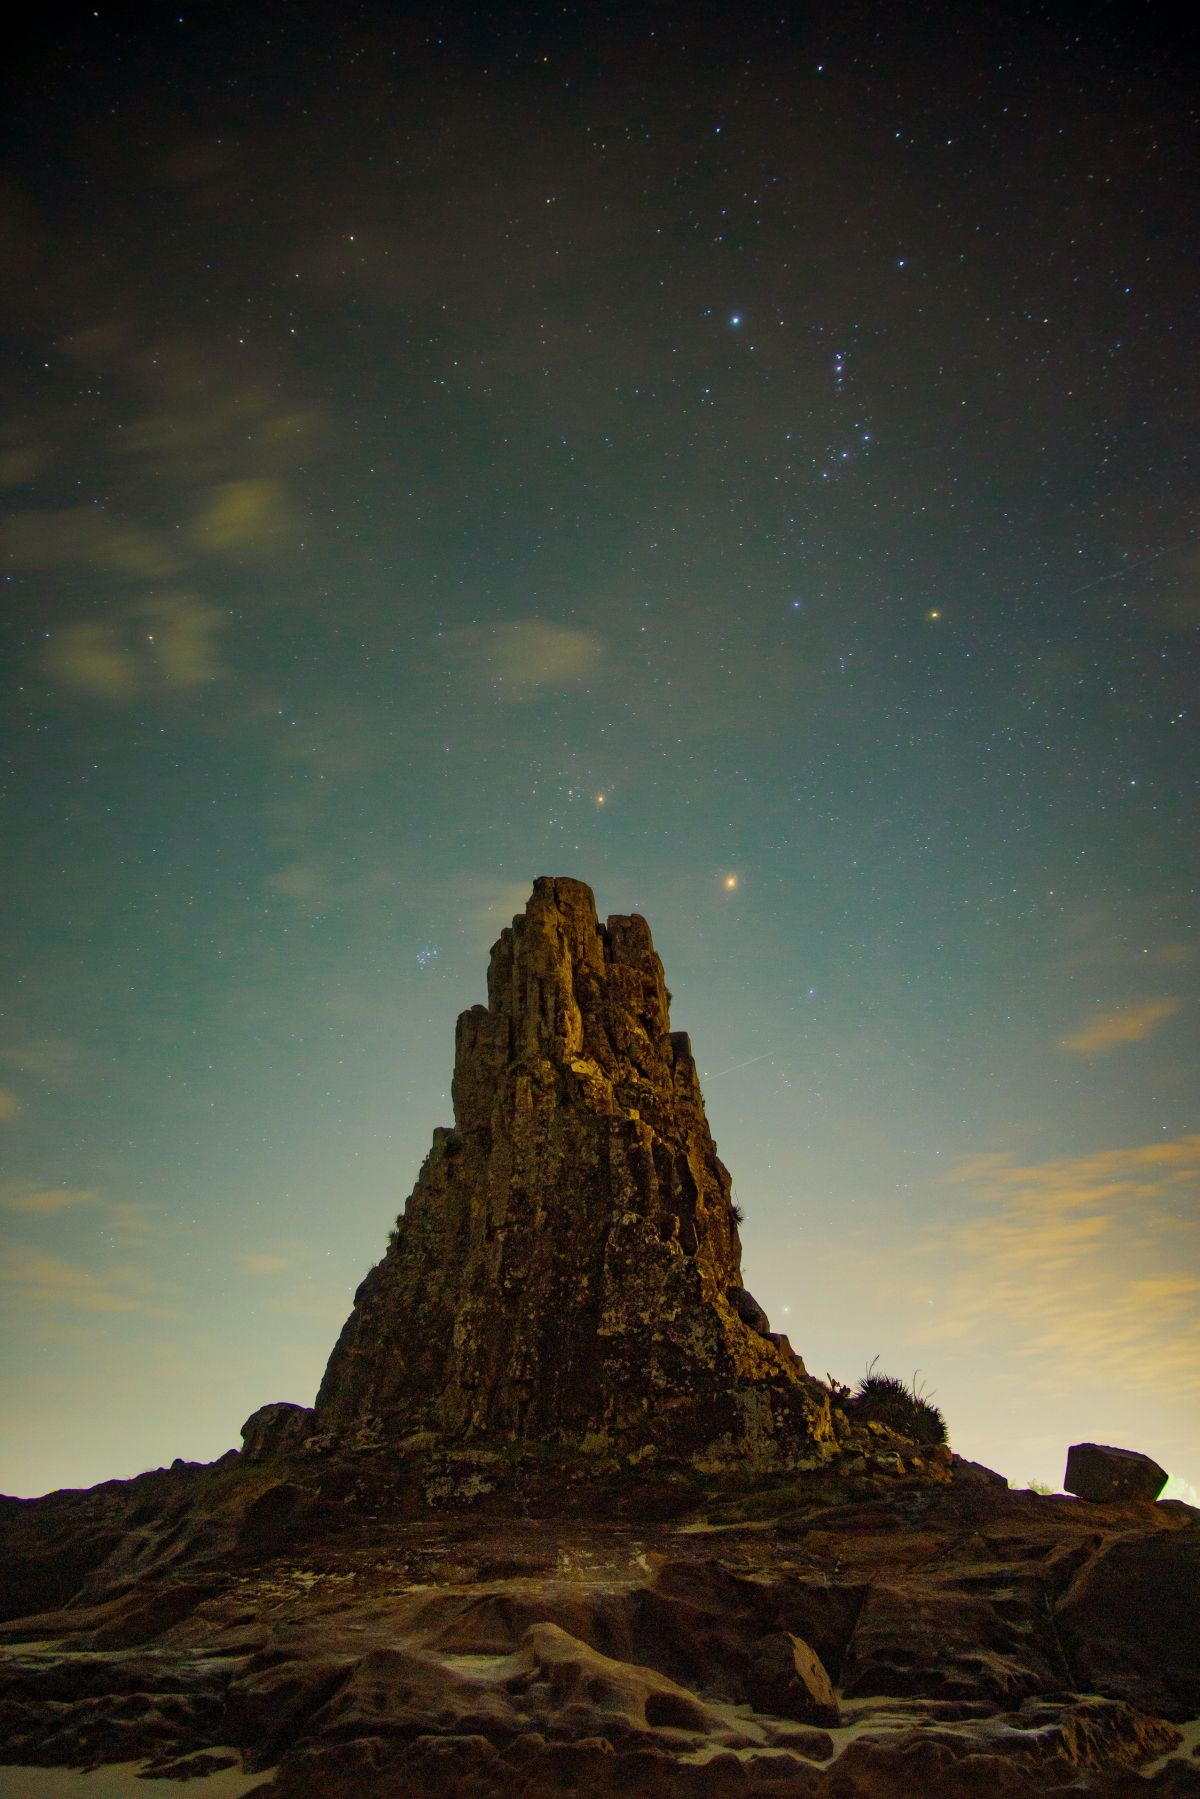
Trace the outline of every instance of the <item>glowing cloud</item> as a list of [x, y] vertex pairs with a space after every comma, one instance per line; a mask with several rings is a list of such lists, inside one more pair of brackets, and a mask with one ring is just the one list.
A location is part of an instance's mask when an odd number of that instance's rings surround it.
[[40, 1216], [51, 1216], [66, 1210], [95, 1204], [98, 1196], [93, 1190], [71, 1189], [18, 1190], [0, 1195], [0, 1208], [10, 1213]]
[[0, 1063], [17, 1070], [21, 1073], [57, 1087], [70, 1087], [78, 1074], [79, 1054], [77, 1046], [65, 1038], [48, 1035], [0, 1047]]
[[145, 633], [154, 671], [163, 684], [178, 687], [193, 687], [213, 681], [223, 674], [216, 652], [216, 636], [223, 622], [223, 615], [213, 608], [185, 595], [173, 595], [146, 605], [142, 614], [152, 628]]
[[139, 690], [139, 682], [133, 659], [111, 625], [100, 623], [76, 623], [64, 627], [53, 635], [45, 654], [45, 665], [52, 678], [103, 698], [116, 701], [132, 699]]
[[1104, 1382], [1127, 1389], [1171, 1389], [1180, 1404], [1200, 1386], [1200, 1133], [1165, 1141], [1024, 1165], [1006, 1153], [974, 1157], [960, 1163], [949, 1178], [978, 1202], [979, 1214], [936, 1240], [942, 1264], [938, 1313], [925, 1326], [925, 1336], [1002, 1341], [1005, 1353], [1034, 1361], [1034, 1382]]
[[13, 1119], [20, 1111], [20, 1102], [15, 1094], [11, 1090], [0, 1088], [0, 1121]]
[[489, 631], [470, 632], [468, 648], [472, 659], [489, 679], [498, 697], [516, 701], [532, 699], [551, 692], [570, 690], [596, 672], [603, 657], [603, 641], [592, 632], [557, 625], [538, 618], [509, 621]]
[[192, 527], [193, 538], [199, 548], [220, 552], [268, 552], [275, 549], [290, 528], [292, 522], [283, 484], [274, 478], [259, 477], [225, 482], [211, 489], [207, 503]]
[[55, 1255], [29, 1245], [11, 1243], [0, 1245], [0, 1286], [8, 1289], [10, 1300], [22, 1300], [40, 1309], [47, 1306], [94, 1313], [129, 1313], [142, 1309], [142, 1301], [121, 1289], [138, 1278], [135, 1271], [118, 1268], [99, 1273], [73, 1264]]
[[127, 609], [105, 621], [68, 624], [52, 635], [44, 655], [44, 666], [52, 678], [111, 702], [123, 702], [156, 690], [200, 687], [223, 674], [217, 652], [217, 637], [224, 615], [186, 594], [164, 596]]
[[1061, 1039], [1062, 1047], [1077, 1053], [1100, 1054], [1120, 1045], [1144, 1041], [1167, 1019], [1179, 1011], [1181, 1002], [1175, 998], [1148, 1001], [1136, 1006], [1096, 1014], [1079, 1029]]
[[522, 911], [529, 897], [529, 882], [523, 881], [506, 883], [496, 882], [484, 876], [462, 876], [447, 892], [447, 903], [458, 907], [471, 932], [471, 939], [483, 949], [489, 948], [501, 932]]
[[342, 892], [330, 877], [324, 865], [316, 859], [298, 859], [284, 865], [267, 875], [265, 884], [274, 895], [295, 905], [304, 915], [315, 918], [322, 916], [337, 906]]
[[243, 1253], [236, 1258], [236, 1265], [241, 1273], [258, 1276], [274, 1276], [291, 1272], [295, 1264], [294, 1258], [286, 1255], [266, 1253]]

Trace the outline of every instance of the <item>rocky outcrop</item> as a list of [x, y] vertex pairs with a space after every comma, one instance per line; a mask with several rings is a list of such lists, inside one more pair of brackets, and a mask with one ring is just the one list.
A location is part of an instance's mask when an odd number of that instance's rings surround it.
[[660, 1799], [952, 1799], [1127, 1799], [1200, 1794], [1188, 1725], [1200, 1708], [1195, 1617], [1200, 1601], [1200, 1514], [1176, 1503], [1085, 1506], [964, 1478], [934, 1488], [914, 1479], [873, 1497], [852, 1498], [836, 1465], [734, 1486], [726, 1473], [692, 1477], [664, 1517], [665, 1469], [587, 1468], [531, 1450], [471, 1452], [480, 1480], [450, 1508], [421, 1499], [429, 1454], [298, 1450], [286, 1478], [259, 1463], [173, 1471], [27, 1505], [6, 1520], [0, 1574], [39, 1543], [104, 1529], [118, 1544], [64, 1607], [0, 1625], [0, 1761], [62, 1767], [146, 1760], [146, 1770], [180, 1779], [226, 1768], [272, 1771], [270, 1799], [562, 1799], [567, 1793]]
[[1148, 1501], [1156, 1500], [1168, 1480], [1168, 1473], [1148, 1456], [1140, 1452], [1088, 1443], [1070, 1446], [1063, 1485], [1066, 1491], [1089, 1501], [1103, 1503], [1142, 1499]]
[[453, 1086], [454, 1126], [439, 1131], [384, 1258], [362, 1283], [316, 1399], [317, 1426], [340, 1431], [369, 1424], [394, 1439], [425, 1428], [454, 1437], [486, 1435], [685, 1456], [701, 1461], [788, 1464], [835, 1446], [829, 1397], [744, 1289], [730, 1179], [710, 1134], [688, 1037], [670, 1029], [667, 988], [647, 923], [635, 914], [598, 922], [591, 890], [576, 880], [545, 877], [491, 952], [487, 1006], [475, 1006], [458, 1019]]
[[249, 1462], [260, 1462], [294, 1453], [312, 1436], [315, 1427], [313, 1409], [286, 1402], [273, 1402], [258, 1408], [241, 1426], [242, 1454]]

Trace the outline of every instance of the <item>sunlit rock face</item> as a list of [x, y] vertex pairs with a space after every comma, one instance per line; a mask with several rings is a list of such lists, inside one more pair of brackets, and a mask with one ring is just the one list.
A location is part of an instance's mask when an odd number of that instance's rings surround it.
[[455, 1127], [439, 1130], [384, 1258], [362, 1283], [315, 1402], [319, 1426], [337, 1431], [370, 1425], [390, 1436], [427, 1428], [458, 1437], [482, 1433], [623, 1450], [652, 1449], [705, 1461], [787, 1462], [828, 1451], [834, 1441], [827, 1394], [744, 1292], [729, 1174], [715, 1153], [687, 1035], [671, 1032], [663, 971], [645, 919], [616, 915], [600, 926], [591, 889], [572, 879], [541, 877], [526, 908], [491, 950], [487, 1006], [474, 1006], [458, 1019], [453, 1091]]

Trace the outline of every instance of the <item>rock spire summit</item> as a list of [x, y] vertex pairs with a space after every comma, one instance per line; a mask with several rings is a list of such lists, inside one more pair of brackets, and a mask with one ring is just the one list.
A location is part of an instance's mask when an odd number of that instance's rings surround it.
[[487, 1006], [475, 1005], [458, 1019], [453, 1083], [454, 1127], [439, 1129], [383, 1260], [366, 1276], [332, 1355], [315, 1405], [318, 1429], [374, 1428], [390, 1439], [426, 1429], [451, 1437], [495, 1435], [626, 1452], [655, 1451], [716, 1464], [727, 1459], [787, 1463], [834, 1446], [828, 1395], [743, 1289], [740, 1246], [728, 1172], [716, 1155], [687, 1034], [671, 1031], [664, 974], [643, 917], [616, 915], [599, 924], [591, 889], [567, 877], [539, 877], [526, 908], [492, 947]]

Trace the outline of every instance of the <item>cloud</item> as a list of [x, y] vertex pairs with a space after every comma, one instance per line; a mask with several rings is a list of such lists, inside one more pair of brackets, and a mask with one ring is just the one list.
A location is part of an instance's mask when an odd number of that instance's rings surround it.
[[237, 1272], [260, 1285], [252, 1303], [266, 1311], [319, 1319], [327, 1315], [340, 1322], [345, 1314], [345, 1288], [341, 1282], [314, 1281], [312, 1270], [315, 1258], [311, 1246], [299, 1241], [284, 1238], [276, 1240], [276, 1247], [238, 1253], [234, 1262]]
[[11, 1120], [18, 1114], [21, 1108], [19, 1098], [10, 1090], [0, 1087], [0, 1120]]
[[34, 444], [24, 445], [13, 445], [0, 449], [0, 487], [7, 487], [24, 485], [35, 480], [50, 459], [50, 452], [45, 446]]
[[597, 671], [602, 661], [604, 646], [601, 638], [592, 632], [561, 626], [539, 618], [512, 620], [490, 628], [478, 628], [458, 634], [458, 645], [481, 677], [488, 681], [498, 698], [518, 702], [536, 698], [549, 692], [570, 690]]
[[223, 672], [216, 654], [216, 636], [224, 621], [224, 615], [194, 598], [182, 595], [174, 595], [145, 604], [139, 614], [154, 628], [146, 633], [152, 667], [162, 683], [176, 687], [193, 687], [218, 679]]
[[561, 627], [536, 619], [514, 621], [498, 628], [494, 662], [497, 681], [521, 688], [573, 686], [593, 672], [600, 662], [603, 646], [599, 637], [586, 631]]
[[194, 688], [218, 679], [222, 674], [216, 642], [225, 615], [189, 595], [173, 594], [149, 600], [102, 621], [69, 623], [52, 634], [44, 655], [44, 665], [52, 678], [111, 702], [123, 702], [154, 691]]
[[151, 1234], [159, 1223], [158, 1209], [138, 1202], [110, 1202], [105, 1207], [105, 1226], [107, 1234], [118, 1244], [142, 1244]]
[[0, 1063], [27, 1075], [31, 1075], [52, 1085], [67, 1087], [72, 1084], [78, 1069], [79, 1053], [76, 1045], [65, 1039], [51, 1036], [46, 1036], [19, 1044], [0, 1047]]
[[532, 878], [515, 882], [498, 882], [485, 877], [465, 876], [451, 884], [450, 898], [469, 929], [471, 942], [482, 948], [490, 948], [502, 930], [511, 925], [514, 917], [524, 911], [532, 890]]
[[204, 508], [192, 524], [192, 537], [199, 548], [220, 553], [243, 551], [266, 552], [274, 550], [294, 526], [282, 481], [268, 477], [254, 477], [225, 482], [210, 489]]
[[104, 623], [76, 623], [64, 627], [53, 634], [44, 659], [47, 670], [56, 680], [111, 700], [126, 700], [135, 697], [140, 685], [133, 659], [112, 626]]
[[62, 509], [39, 509], [13, 513], [0, 524], [0, 547], [17, 562], [30, 569], [47, 570], [81, 567], [88, 571], [141, 580], [165, 579], [175, 573], [179, 563], [170, 542], [163, 534], [121, 521], [94, 506]]
[[70, 1263], [55, 1255], [29, 1245], [10, 1243], [0, 1245], [0, 1286], [8, 1289], [10, 1300], [23, 1300], [39, 1308], [54, 1307], [91, 1313], [125, 1314], [142, 1310], [142, 1300], [121, 1289], [137, 1283], [140, 1278], [136, 1270], [117, 1267], [98, 1272]]
[[301, 860], [288, 863], [273, 871], [266, 878], [266, 885], [273, 894], [294, 904], [306, 917], [321, 917], [339, 904], [341, 890], [330, 878], [324, 866], [317, 860]]
[[1133, 1006], [1095, 1014], [1084, 1026], [1061, 1039], [1061, 1047], [1077, 1053], [1099, 1054], [1123, 1044], [1143, 1041], [1153, 1034], [1160, 1024], [1180, 1010], [1181, 1002], [1177, 999], [1150, 1000]]
[[92, 1231], [97, 1231], [111, 1243], [123, 1246], [143, 1245], [158, 1223], [158, 1209], [138, 1202], [108, 1202], [94, 1189], [60, 1188], [41, 1188], [15, 1181], [0, 1184], [0, 1210], [11, 1215], [32, 1218], [52, 1218], [64, 1213], [87, 1209], [92, 1215]]
[[967, 1220], [923, 1244], [923, 1256], [938, 1259], [937, 1305], [924, 1329], [925, 1336], [997, 1342], [999, 1353], [1030, 1361], [1034, 1384], [1108, 1383], [1114, 1387], [1172, 1391], [1180, 1404], [1200, 1388], [1200, 1135], [1024, 1165], [1005, 1153], [964, 1159], [949, 1177], [972, 1202]]
[[1196, 945], [1187, 942], [1180, 941], [1166, 943], [1147, 953], [1147, 960], [1152, 964], [1167, 967], [1178, 967], [1192, 962], [1196, 956]]
[[266, 1253], [243, 1253], [236, 1257], [236, 1267], [243, 1273], [259, 1276], [273, 1276], [291, 1272], [295, 1266], [295, 1258], [289, 1255]]
[[66, 1210], [95, 1204], [98, 1196], [94, 1190], [61, 1188], [57, 1189], [25, 1190], [19, 1188], [0, 1194], [0, 1208], [10, 1213], [43, 1216], [51, 1216]]

